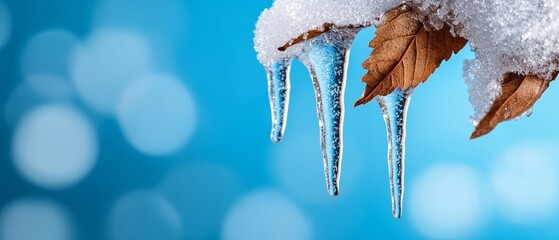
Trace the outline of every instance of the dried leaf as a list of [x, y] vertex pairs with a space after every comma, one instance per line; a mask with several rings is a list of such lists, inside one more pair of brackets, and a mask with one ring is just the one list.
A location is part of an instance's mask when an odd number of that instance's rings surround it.
[[406, 89], [414, 87], [423, 82], [438, 68], [442, 61], [450, 58], [453, 52], [456, 53], [463, 48], [468, 41], [461, 37], [454, 37], [450, 31], [450, 27], [446, 26], [438, 30], [427, 30], [421, 21], [415, 19], [413, 11], [409, 7], [403, 6], [387, 12], [385, 22], [376, 29], [376, 36], [369, 44], [374, 49], [369, 58], [363, 63], [363, 67], [368, 71], [362, 80], [367, 84], [362, 97], [356, 102], [355, 106], [367, 103], [377, 96], [390, 94], [397, 88]]
[[550, 81], [531, 75], [525, 76], [514, 73], [506, 73], [503, 77], [501, 94], [495, 99], [486, 115], [480, 120], [475, 130], [469, 139], [474, 139], [484, 135], [490, 132], [501, 122], [513, 119], [520, 116], [531, 108], [541, 96], [546, 89], [548, 88]]
[[337, 28], [343, 28], [356, 29], [365, 27], [370, 26], [370, 24], [364, 25], [353, 25], [341, 26], [337, 26], [331, 23], [324, 23], [321, 29], [313, 29], [303, 34], [302, 34], [296, 38], [292, 39], [283, 46], [278, 48], [279, 51], [284, 51], [288, 49], [290, 47], [294, 45], [311, 39], [319, 36], [322, 34], [330, 31]]

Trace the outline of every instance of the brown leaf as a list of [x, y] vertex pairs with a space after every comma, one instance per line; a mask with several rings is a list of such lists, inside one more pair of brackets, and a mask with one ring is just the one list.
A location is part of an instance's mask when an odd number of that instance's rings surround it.
[[321, 29], [313, 29], [303, 34], [302, 34], [296, 38], [292, 39], [281, 47], [278, 48], [279, 51], [284, 51], [288, 49], [290, 47], [294, 45], [311, 39], [319, 36], [322, 34], [330, 31], [337, 28], [343, 28], [356, 29], [365, 27], [370, 26], [370, 24], [362, 25], [353, 25], [341, 26], [337, 26], [331, 23], [324, 23]]
[[500, 95], [495, 99], [486, 115], [480, 120], [475, 130], [469, 139], [474, 139], [484, 135], [490, 132], [501, 122], [513, 119], [520, 116], [531, 108], [541, 96], [546, 89], [548, 88], [550, 81], [531, 75], [525, 76], [514, 73], [508, 73], [503, 76], [502, 91]]
[[376, 29], [376, 37], [368, 45], [374, 49], [369, 58], [363, 63], [363, 67], [368, 71], [362, 79], [367, 85], [361, 98], [356, 102], [355, 106], [367, 103], [377, 96], [390, 94], [397, 88], [406, 89], [414, 87], [423, 82], [438, 68], [442, 61], [450, 58], [453, 52], [456, 53], [463, 48], [468, 41], [461, 37], [456, 37], [451, 34], [449, 25], [437, 30], [427, 30], [421, 21], [415, 19], [413, 11], [409, 7], [403, 6], [387, 12], [385, 22]]

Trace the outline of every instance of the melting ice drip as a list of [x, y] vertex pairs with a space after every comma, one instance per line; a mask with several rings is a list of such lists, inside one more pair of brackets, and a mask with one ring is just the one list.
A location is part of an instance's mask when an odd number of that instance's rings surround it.
[[[315, 90], [320, 131], [321, 145], [328, 193], [332, 196], [337, 196], [339, 191], [339, 184], [343, 147], [344, 96], [347, 64], [351, 43], [357, 32], [356, 30], [333, 30], [311, 40], [306, 41], [293, 47], [294, 56], [305, 64], [311, 75]], [[274, 62], [267, 67], [268, 75], [270, 105], [272, 109], [272, 132], [271, 137], [273, 142], [279, 142], [282, 137], [287, 116], [289, 93], [289, 60], [283, 59]]]
[[[293, 46], [291, 50], [296, 58], [305, 64], [311, 75], [315, 90], [320, 131], [320, 136], [325, 172], [328, 193], [332, 196], [337, 196], [339, 192], [339, 182], [341, 169], [343, 146], [344, 94], [349, 53], [349, 49], [357, 30], [333, 30], [315, 38]], [[388, 137], [388, 159], [390, 182], [392, 198], [392, 210], [394, 218], [400, 218], [402, 211], [404, 175], [404, 151], [406, 113], [413, 88], [405, 90], [398, 89], [388, 96], [378, 97], [377, 100], [381, 106], [387, 129]], [[289, 81], [290, 59], [280, 59], [266, 66], [268, 78], [269, 96], [272, 118], [271, 140], [277, 144], [282, 139], [286, 124], [289, 101], [289, 94], [290, 86]]]
[[349, 54], [349, 48], [344, 41], [329, 41], [328, 36], [310, 42], [304, 46], [302, 54], [299, 56], [308, 69], [312, 77], [316, 96], [318, 118], [320, 130], [321, 142], [327, 187], [328, 191], [331, 196], [337, 196], [339, 191], [339, 182], [341, 171], [343, 144], [344, 97], [347, 66]]
[[392, 93], [386, 96], [377, 97], [377, 100], [381, 108], [386, 125], [388, 142], [388, 158], [389, 178], [392, 202], [392, 211], [394, 218], [399, 219], [402, 214], [402, 209], [404, 189], [404, 177], [405, 149], [406, 123], [407, 111], [413, 90], [413, 87], [403, 91], [399, 88]]
[[283, 137], [285, 129], [287, 117], [289, 101], [290, 81], [289, 82], [290, 63], [290, 59], [281, 59], [281, 60], [272, 62], [266, 69], [268, 77], [269, 97], [272, 119], [272, 123], [271, 140], [275, 143], [279, 143]]

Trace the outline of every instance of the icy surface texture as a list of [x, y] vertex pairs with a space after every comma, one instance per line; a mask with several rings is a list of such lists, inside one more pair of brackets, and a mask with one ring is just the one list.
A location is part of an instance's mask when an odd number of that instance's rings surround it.
[[407, 112], [413, 91], [413, 87], [407, 90], [402, 90], [399, 88], [392, 93], [386, 96], [380, 96], [376, 98], [382, 110], [387, 130], [388, 148], [388, 156], [389, 178], [391, 192], [393, 217], [399, 219], [402, 214], [402, 210], [404, 190], [405, 149], [406, 127], [406, 122]]
[[346, 30], [329, 32], [299, 45], [297, 58], [304, 63], [311, 75], [315, 90], [321, 142], [327, 187], [328, 192], [332, 196], [337, 196], [339, 191], [339, 182], [341, 171], [343, 144], [344, 99], [344, 95], [347, 69], [347, 64], [349, 56], [349, 49], [357, 31]]
[[275, 143], [279, 143], [283, 137], [286, 125], [289, 101], [290, 81], [289, 76], [291, 60], [284, 59], [272, 62], [269, 66], [266, 66], [267, 75], [268, 75], [269, 98], [271, 110], [272, 121], [271, 140]]
[[403, 0], [332, 0], [276, 0], [271, 8], [265, 10], [260, 16], [256, 25], [255, 36], [255, 48], [258, 53], [258, 59], [265, 65], [275, 60], [292, 56], [294, 50], [289, 50], [285, 52], [278, 51], [278, 48], [284, 45], [290, 41], [311, 30], [323, 28], [323, 24], [329, 23], [339, 27], [350, 26], [365, 26], [376, 25], [385, 12], [401, 4]]

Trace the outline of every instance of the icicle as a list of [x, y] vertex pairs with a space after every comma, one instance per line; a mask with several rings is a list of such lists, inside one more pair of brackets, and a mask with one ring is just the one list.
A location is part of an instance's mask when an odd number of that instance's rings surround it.
[[327, 187], [328, 193], [332, 196], [337, 196], [339, 191], [339, 181], [341, 170], [343, 143], [344, 95], [347, 65], [351, 43], [356, 33], [356, 30], [340, 30], [327, 33], [304, 43], [301, 54], [297, 56], [307, 67], [312, 77], [315, 90], [320, 131], [321, 142]]
[[377, 97], [377, 101], [378, 101], [382, 110], [384, 119], [386, 124], [388, 141], [388, 160], [389, 176], [392, 204], [392, 211], [394, 218], [399, 219], [402, 214], [402, 208], [404, 189], [404, 175], [405, 153], [406, 119], [407, 111], [413, 90], [413, 88], [410, 88], [404, 91], [399, 88], [392, 93], [386, 96]]
[[534, 109], [533, 111], [533, 107], [529, 109], [528, 110], [517, 117], [513, 119], [510, 120], [512, 121], [517, 121], [525, 118], [530, 117], [532, 116]]
[[281, 59], [273, 62], [268, 66], [266, 66], [267, 75], [268, 75], [269, 98], [271, 110], [272, 120], [271, 140], [275, 143], [278, 143], [282, 140], [285, 129], [287, 119], [289, 102], [290, 82], [289, 78], [290, 68], [290, 59]]

